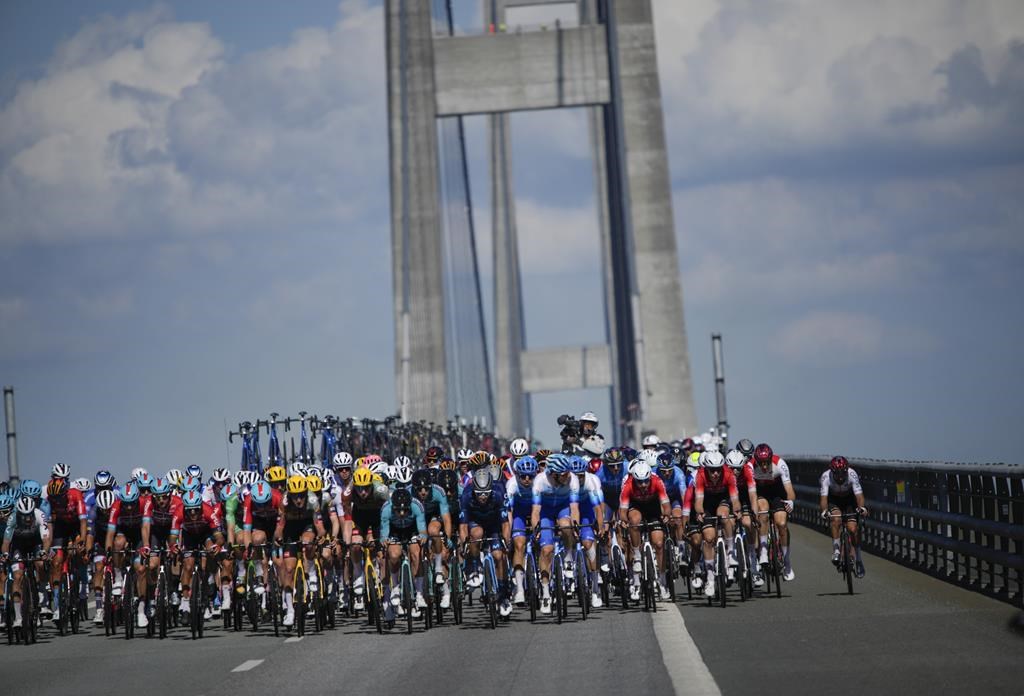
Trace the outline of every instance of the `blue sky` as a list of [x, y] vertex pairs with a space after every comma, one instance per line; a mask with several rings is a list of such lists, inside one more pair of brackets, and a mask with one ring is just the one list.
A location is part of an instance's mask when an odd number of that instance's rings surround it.
[[[239, 453], [224, 444], [224, 424], [278, 410], [380, 415], [394, 410], [382, 12], [377, 2], [3, 3], [0, 17], [0, 382], [15, 385], [22, 474], [40, 476], [58, 459], [84, 469], [234, 464]], [[985, 461], [1017, 461], [1018, 404], [1024, 388], [1021, 272], [1024, 260], [1024, 6], [1015, 1], [910, 3], [653, 1], [690, 351], [701, 423], [710, 426], [714, 411], [709, 334], [724, 333], [729, 412], [734, 434], [769, 440], [781, 451]], [[600, 297], [591, 172], [582, 112], [514, 114], [514, 162], [531, 346], [561, 344], [559, 312], [545, 297]], [[479, 117], [467, 123], [483, 267], [488, 272], [485, 124]], [[551, 418], [563, 409], [608, 411], [600, 393], [543, 396], [535, 404], [540, 436], [552, 438]], [[563, 342], [600, 337], [598, 317], [589, 325]], [[475, 3], [459, 4], [465, 28], [477, 21]]]

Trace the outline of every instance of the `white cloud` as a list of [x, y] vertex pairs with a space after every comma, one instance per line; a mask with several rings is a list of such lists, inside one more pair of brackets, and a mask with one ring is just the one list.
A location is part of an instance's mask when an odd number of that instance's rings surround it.
[[928, 334], [919, 329], [902, 325], [887, 324], [876, 318], [862, 313], [835, 311], [821, 311], [811, 313], [790, 322], [780, 329], [772, 344], [773, 353], [795, 363], [824, 367], [866, 362], [902, 354], [916, 354], [933, 349], [934, 343]]
[[524, 274], [548, 274], [569, 271], [586, 271], [600, 267], [600, 239], [596, 209], [593, 204], [575, 208], [562, 208], [527, 199], [516, 202], [517, 224], [520, 243], [520, 263]]

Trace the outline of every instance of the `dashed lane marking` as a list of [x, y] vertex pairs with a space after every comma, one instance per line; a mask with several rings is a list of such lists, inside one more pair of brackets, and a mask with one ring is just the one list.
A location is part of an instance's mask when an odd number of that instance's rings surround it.
[[248, 671], [256, 667], [261, 664], [265, 660], [260, 659], [256, 660], [248, 660], [242, 663], [233, 669], [232, 672], [243, 672]]
[[721, 696], [721, 692], [687, 629], [682, 614], [677, 607], [670, 604], [662, 604], [652, 616], [655, 635], [661, 649], [664, 663], [671, 680], [675, 694], [690, 696]]
[[287, 643], [295, 643], [299, 642], [303, 640], [304, 636], [295, 636], [287, 638], [286, 638], [284, 642]]

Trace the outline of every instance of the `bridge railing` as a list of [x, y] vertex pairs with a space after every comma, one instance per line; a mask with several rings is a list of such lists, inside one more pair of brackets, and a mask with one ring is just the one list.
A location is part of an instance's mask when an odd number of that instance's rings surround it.
[[[871, 517], [866, 521], [862, 543], [865, 550], [969, 589], [1024, 607], [1024, 465], [849, 459], [860, 478]], [[829, 456], [786, 455], [797, 498], [794, 521], [826, 533], [829, 527], [820, 517], [820, 475], [828, 468]]]

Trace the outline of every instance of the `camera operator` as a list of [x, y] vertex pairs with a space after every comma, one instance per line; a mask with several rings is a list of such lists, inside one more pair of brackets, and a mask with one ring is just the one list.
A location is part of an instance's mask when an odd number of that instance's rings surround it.
[[578, 419], [566, 414], [559, 416], [557, 422], [562, 428], [560, 435], [562, 442], [562, 452], [568, 454], [575, 453], [586, 438], [597, 435], [596, 431], [599, 421], [594, 413], [587, 411], [580, 415]]

